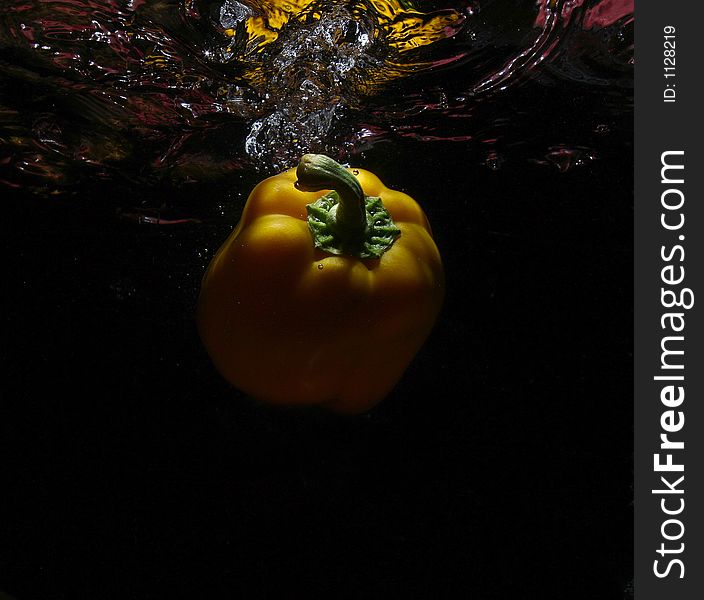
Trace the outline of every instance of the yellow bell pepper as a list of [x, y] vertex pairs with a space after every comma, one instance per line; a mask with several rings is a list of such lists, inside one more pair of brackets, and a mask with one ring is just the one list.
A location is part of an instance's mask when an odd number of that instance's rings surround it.
[[429, 334], [440, 309], [445, 290], [442, 262], [426, 217], [419, 205], [408, 195], [386, 188], [374, 174], [361, 169], [346, 169], [324, 155], [305, 155], [297, 167], [260, 182], [250, 194], [240, 221], [214, 257], [203, 278], [197, 316], [200, 336], [216, 368], [229, 382], [252, 397], [276, 405], [321, 405], [338, 413], [358, 414], [374, 406], [390, 392]]

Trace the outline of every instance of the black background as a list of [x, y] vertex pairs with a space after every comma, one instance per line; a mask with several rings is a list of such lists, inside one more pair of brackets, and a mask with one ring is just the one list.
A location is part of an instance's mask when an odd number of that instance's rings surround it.
[[[97, 185], [70, 199], [35, 198], [4, 190], [5, 328], [0, 541], [0, 586], [19, 600], [34, 598], [288, 597], [345, 597], [601, 598], [627, 598], [632, 570], [632, 154], [627, 123], [602, 140], [597, 159], [563, 171], [549, 161], [523, 159], [534, 150], [513, 151], [498, 171], [485, 167], [473, 145], [400, 141], [374, 147], [356, 161], [420, 201], [429, 216], [447, 271], [447, 298], [434, 332], [390, 397], [370, 414], [345, 419], [314, 411], [271, 410], [243, 397], [218, 377], [200, 344], [193, 319], [198, 285], [208, 260], [235, 221], [257, 174], [239, 175], [220, 189], [178, 189], [179, 194], [225, 205], [225, 217], [171, 226], [145, 225], [119, 217], [116, 205], [135, 203]], [[550, 107], [562, 111], [545, 138], [561, 142], [599, 99], [567, 86], [550, 92]], [[523, 96], [537, 107], [547, 98]]]

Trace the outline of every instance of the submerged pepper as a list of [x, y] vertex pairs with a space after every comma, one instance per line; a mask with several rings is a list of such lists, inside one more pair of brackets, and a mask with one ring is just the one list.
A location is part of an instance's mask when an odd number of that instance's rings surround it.
[[339, 413], [360, 413], [372, 407], [390, 392], [429, 334], [440, 309], [445, 290], [442, 262], [426, 217], [419, 205], [408, 195], [386, 188], [374, 174], [361, 169], [346, 169], [324, 155], [305, 155], [298, 166], [261, 182], [250, 194], [238, 225], [213, 258], [203, 279], [197, 317], [201, 338], [218, 371], [236, 387], [255, 398], [276, 405], [322, 405]]

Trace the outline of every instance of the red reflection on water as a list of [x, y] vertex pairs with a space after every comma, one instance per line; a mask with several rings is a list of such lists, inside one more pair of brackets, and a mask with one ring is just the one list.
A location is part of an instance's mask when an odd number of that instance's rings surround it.
[[[583, 20], [582, 27], [586, 29], [607, 27], [634, 13], [634, 0], [603, 0], [594, 6], [587, 9]], [[566, 21], [570, 19], [574, 11], [584, 6], [585, 0], [573, 0], [563, 4], [561, 12], [562, 19]], [[556, 4], [553, 0], [548, 0], [545, 2], [541, 2], [539, 12], [536, 19], [535, 26], [542, 28], [545, 24], [548, 11]]]
[[606, 27], [630, 15], [633, 15], [634, 9], [634, 0], [603, 0], [601, 3], [587, 10], [584, 21], [585, 30], [594, 27]]

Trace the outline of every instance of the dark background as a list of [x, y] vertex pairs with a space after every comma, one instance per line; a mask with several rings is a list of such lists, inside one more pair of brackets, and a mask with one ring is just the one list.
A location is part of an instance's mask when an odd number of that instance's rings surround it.
[[0, 557], [2, 586], [19, 598], [295, 597], [293, 585], [331, 597], [361, 597], [623, 598], [631, 576], [632, 528], [631, 484], [632, 338], [631, 168], [620, 141], [600, 159], [562, 173], [553, 166], [524, 161], [498, 171], [471, 165], [471, 151], [410, 143], [398, 144], [393, 155], [374, 149], [364, 158], [388, 184], [412, 193], [426, 208], [447, 268], [447, 300], [434, 332], [391, 396], [369, 415], [342, 419], [312, 411], [273, 411], [243, 398], [218, 377], [201, 346], [194, 326], [194, 309], [204, 264], [230, 228], [223, 220], [176, 226], [136, 225], [89, 197], [54, 201], [4, 193], [5, 330]]
[[[249, 191], [264, 174], [245, 168], [192, 183], [162, 173], [158, 181], [142, 163], [137, 136], [119, 173], [73, 178], [53, 196], [51, 187], [2, 187], [4, 274], [3, 398], [0, 409], [0, 589], [22, 600], [53, 598], [338, 598], [619, 599], [632, 597], [632, 542], [633, 134], [628, 71], [611, 59], [628, 42], [618, 29], [576, 33], [560, 56], [520, 85], [444, 118], [402, 115], [366, 151], [354, 153], [352, 161], [417, 199], [428, 214], [446, 268], [447, 296], [435, 330], [391, 395], [369, 414], [345, 419], [313, 410], [273, 410], [245, 398], [217, 375], [197, 337], [194, 314], [201, 277], [211, 257], [237, 220]], [[72, 92], [35, 97], [39, 82], [1, 87], [5, 96], [67, 126], [64, 135], [100, 139], [104, 130], [80, 119], [84, 105], [71, 105]], [[201, 137], [224, 157], [246, 129], [214, 118]], [[430, 90], [467, 89], [475, 74], [467, 68], [449, 86], [446, 72], [410, 84]], [[134, 217], [135, 208], [163, 206], [167, 218], [197, 217], [181, 224], [153, 225]], [[463, 141], [431, 141], [450, 130]]]

